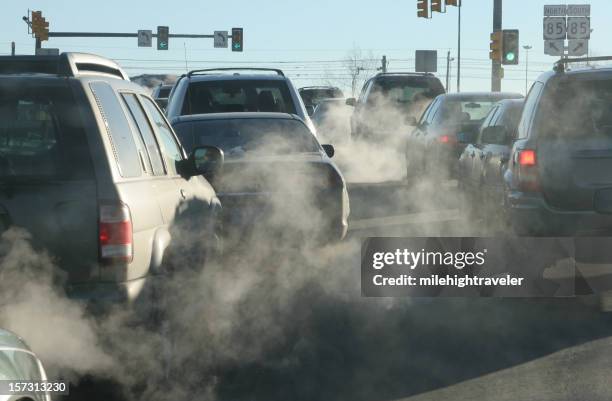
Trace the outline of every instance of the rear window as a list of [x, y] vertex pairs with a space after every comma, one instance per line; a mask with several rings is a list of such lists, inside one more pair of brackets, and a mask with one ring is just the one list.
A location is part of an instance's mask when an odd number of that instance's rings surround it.
[[438, 123], [446, 124], [473, 123], [482, 122], [486, 117], [498, 100], [463, 100], [447, 99], [440, 107], [439, 111], [435, 114], [435, 121]]
[[252, 153], [257, 154], [278, 154], [315, 152], [319, 150], [319, 146], [312, 134], [302, 122], [296, 120], [274, 119], [250, 119], [237, 119], [184, 122], [176, 124], [174, 128], [184, 148], [190, 153], [194, 147], [206, 145], [220, 147], [228, 157], [237, 157]]
[[542, 112], [538, 117], [538, 121], [541, 126], [540, 132], [546, 136], [560, 136], [564, 138], [581, 138], [612, 137], [612, 80], [572, 80], [563, 82], [553, 83], [548, 89], [542, 99]]
[[417, 101], [421, 101], [425, 99], [432, 99], [438, 95], [444, 93], [444, 89], [436, 78], [413, 77], [407, 78], [382, 79], [376, 80], [368, 97], [367, 103], [371, 103], [376, 102], [377, 98], [381, 96], [388, 100], [400, 103], [411, 103]]
[[159, 89], [157, 96], [157, 98], [168, 98], [169, 95], [172, 88], [173, 87], [163, 87]]
[[226, 80], [218, 81], [193, 82], [189, 84], [181, 115], [216, 113], [235, 112], [279, 112], [295, 114], [295, 109], [286, 81], [260, 80]]
[[0, 82], [0, 176], [5, 178], [14, 177], [34, 177], [83, 178], [92, 176], [91, 163], [81, 117], [70, 88], [66, 83], [26, 82], [22, 80]]
[[337, 88], [318, 88], [316, 89], [305, 89], [300, 91], [300, 95], [302, 98], [305, 104], [318, 104], [321, 100], [331, 98], [341, 98], [344, 96], [342, 91]]

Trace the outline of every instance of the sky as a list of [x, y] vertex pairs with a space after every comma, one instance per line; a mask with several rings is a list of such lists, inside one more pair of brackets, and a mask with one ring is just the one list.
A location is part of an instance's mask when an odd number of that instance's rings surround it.
[[[17, 54], [33, 54], [34, 42], [22, 18], [31, 10], [41, 10], [50, 25], [50, 31], [93, 32], [135, 32], [140, 29], [156, 30], [157, 25], [168, 25], [171, 33], [211, 34], [216, 30], [229, 30], [233, 27], [244, 27], [244, 53], [233, 52], [229, 49], [214, 49], [212, 39], [189, 39], [171, 38], [168, 51], [137, 47], [137, 38], [51, 38], [42, 46], [61, 50], [96, 53], [116, 60], [131, 76], [143, 73], [163, 73], [180, 74], [192, 69], [231, 66], [280, 67], [296, 86], [334, 84], [350, 92], [351, 78], [344, 61], [352, 54], [357, 54], [367, 70], [361, 73], [360, 80], [374, 74], [383, 55], [387, 55], [389, 71], [414, 71], [414, 50], [438, 50], [438, 76], [445, 84], [447, 51], [451, 53], [451, 91], [456, 91], [457, 27], [457, 7], [448, 7], [445, 14], [436, 14], [430, 19], [416, 18], [416, 0], [308, 0], [237, 0], [220, 2], [191, 0], [158, 1], [122, 0], [89, 1], [63, 0], [4, 0], [0, 20], [0, 54], [10, 54], [11, 41], [15, 41]], [[521, 49], [518, 66], [506, 66], [501, 90], [525, 93], [526, 52], [521, 46], [530, 45], [527, 77], [529, 85], [541, 72], [549, 70], [556, 59], [543, 53], [542, 20], [544, 4], [564, 4], [553, 0], [503, 0], [503, 29], [519, 29]], [[461, 91], [490, 90], [489, 34], [492, 30], [493, 0], [463, 0], [462, 16], [461, 71]], [[591, 16], [592, 37], [590, 47], [591, 55], [610, 55], [612, 45], [608, 41], [612, 36], [612, 0], [590, 0]]]

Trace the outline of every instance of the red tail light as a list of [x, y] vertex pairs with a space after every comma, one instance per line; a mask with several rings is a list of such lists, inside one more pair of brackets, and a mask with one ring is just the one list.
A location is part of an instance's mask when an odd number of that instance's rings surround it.
[[455, 136], [449, 135], [443, 135], [437, 138], [439, 143], [448, 144], [453, 144], [457, 143], [457, 140]]
[[125, 205], [121, 203], [115, 204], [104, 204], [100, 206], [99, 223], [99, 238], [100, 256], [101, 260], [106, 262], [121, 261], [130, 263], [133, 258], [133, 240], [132, 235], [133, 231], [131, 217], [129, 208]]
[[518, 171], [519, 186], [523, 191], [530, 192], [538, 192], [540, 188], [537, 170], [537, 160], [536, 151], [531, 149], [519, 150], [517, 156], [519, 168]]

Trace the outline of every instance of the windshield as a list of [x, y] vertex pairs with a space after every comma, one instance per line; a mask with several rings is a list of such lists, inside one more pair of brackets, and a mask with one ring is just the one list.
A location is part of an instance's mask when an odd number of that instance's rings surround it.
[[182, 115], [234, 112], [278, 112], [295, 114], [296, 110], [285, 81], [267, 80], [213, 80], [215, 81], [193, 82], [189, 84], [187, 96], [183, 105]]
[[242, 156], [246, 154], [272, 154], [318, 152], [319, 148], [317, 141], [305, 125], [301, 122], [296, 120], [274, 119], [232, 119], [228, 120], [191, 121], [178, 123], [174, 127], [179, 138], [188, 152], [195, 147], [207, 145], [218, 147], [224, 151], [227, 156]]

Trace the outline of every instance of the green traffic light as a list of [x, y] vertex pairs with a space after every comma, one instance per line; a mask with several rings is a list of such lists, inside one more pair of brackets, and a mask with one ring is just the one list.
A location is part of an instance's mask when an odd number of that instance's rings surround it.
[[515, 54], [511, 52], [506, 54], [506, 60], [510, 61], [514, 61], [515, 59]]

